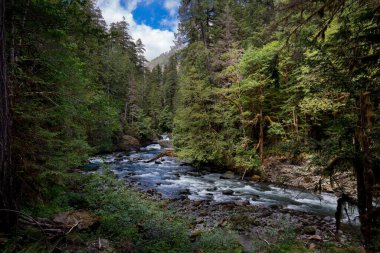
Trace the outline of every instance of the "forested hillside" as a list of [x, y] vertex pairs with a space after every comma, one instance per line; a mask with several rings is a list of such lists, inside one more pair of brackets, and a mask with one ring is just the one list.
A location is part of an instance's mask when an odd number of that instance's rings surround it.
[[[182, 0], [179, 9], [179, 25], [174, 47], [181, 49], [169, 54], [168, 62], [150, 69], [145, 58], [144, 38], [132, 38], [129, 25], [125, 20], [107, 25], [93, 0], [56, 1], [50, 0], [0, 0], [4, 8], [1, 38], [4, 58], [1, 62], [1, 123], [0, 228], [10, 237], [0, 236], [0, 246], [6, 245], [6, 252], [22, 252], [23, 245], [34, 243], [27, 230], [17, 239], [20, 220], [26, 216], [29, 223], [44, 222], [29, 217], [48, 217], [58, 212], [88, 209], [100, 216], [100, 229], [91, 230], [82, 240], [103, 237], [120, 242], [109, 251], [97, 250], [91, 252], [244, 252], [234, 242], [219, 247], [217, 235], [213, 230], [202, 239], [192, 233], [189, 239], [186, 233], [188, 222], [171, 218], [154, 199], [141, 201], [140, 193], [126, 189], [110, 175], [86, 176], [77, 173], [91, 156], [119, 151], [128, 152], [157, 141], [160, 135], [165, 133], [173, 136], [174, 150], [170, 154], [202, 171], [233, 172], [241, 179], [252, 178], [263, 181], [268, 175], [266, 165], [274, 158], [291, 164], [312, 166], [320, 180], [312, 183], [321, 191], [321, 178], [333, 178], [334, 172], [351, 171], [356, 188], [349, 192], [339, 192], [335, 217], [338, 232], [342, 211], [346, 204], [357, 206], [361, 229], [360, 243], [367, 252], [379, 252], [380, 208], [378, 204], [380, 193], [380, 72], [379, 64], [380, 46], [380, 3], [376, 0], [321, 0], [309, 1], [287, 0]], [[66, 250], [59, 238], [70, 241], [67, 236], [78, 224], [59, 236], [48, 239], [40, 234], [42, 240], [51, 240], [48, 247], [32, 246], [31, 252], [42, 252], [56, 243], [59, 252], [83, 252]], [[277, 248], [257, 234], [258, 238], [268, 244], [267, 252], [306, 252], [305, 248]], [[165, 224], [159, 225], [161, 216], [165, 218]], [[176, 234], [183, 239], [174, 240]], [[124, 225], [116, 229], [120, 221]]]
[[268, 156], [285, 153], [296, 158], [308, 153], [316, 164], [326, 169], [324, 173], [332, 175], [338, 169], [354, 169], [357, 178], [358, 202], [364, 236], [368, 244], [375, 243], [373, 226], [378, 226], [373, 199], [378, 193], [380, 149], [379, 112], [380, 85], [379, 78], [379, 3], [375, 1], [208, 1], [183, 1], [180, 10], [179, 38], [188, 45], [182, 52], [180, 76], [179, 103], [174, 122], [175, 143], [181, 156], [193, 158], [198, 163], [209, 163], [245, 170], [260, 170], [260, 165]]

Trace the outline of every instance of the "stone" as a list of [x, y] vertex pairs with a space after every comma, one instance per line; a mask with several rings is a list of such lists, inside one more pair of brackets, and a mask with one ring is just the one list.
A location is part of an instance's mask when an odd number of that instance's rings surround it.
[[227, 226], [228, 222], [227, 220], [222, 220], [222, 221], [218, 223], [219, 228], [220, 227], [224, 227]]
[[221, 192], [225, 195], [233, 195], [234, 191], [230, 189], [226, 189], [228, 190], [224, 190]]
[[202, 217], [198, 217], [195, 222], [197, 223], [195, 224], [199, 224], [204, 222], [204, 219]]
[[259, 195], [254, 195], [256, 194], [252, 195], [250, 199], [253, 201], [256, 201], [261, 198], [260, 197]]
[[257, 217], [259, 218], [263, 218], [271, 216], [272, 212], [268, 210], [266, 210], [262, 211], [260, 214], [259, 213]]
[[308, 249], [311, 250], [315, 250], [316, 248], [316, 244], [315, 243], [311, 243], [308, 245]]
[[149, 189], [146, 191], [149, 195], [153, 195], [156, 194], [157, 191], [154, 189]]
[[258, 175], [254, 175], [251, 177], [251, 181], [256, 182], [261, 181], [261, 177]]
[[57, 214], [53, 216], [52, 220], [59, 225], [67, 229], [70, 229], [75, 228], [80, 230], [91, 229], [89, 228], [94, 228], [98, 225], [99, 225], [100, 218], [97, 216], [89, 212], [85, 211], [69, 211], [71, 212], [66, 212]]
[[307, 183], [312, 183], [313, 181], [311, 177], [304, 177], [304, 182]]
[[190, 190], [188, 189], [184, 189], [180, 191], [179, 194], [184, 195], [189, 195], [190, 194]]
[[189, 176], [200, 177], [201, 175], [199, 172], [191, 171], [187, 173]]
[[202, 234], [202, 230], [194, 229], [196, 230], [192, 230], [190, 233], [190, 236], [188, 236], [192, 239], [194, 239]]
[[139, 140], [134, 137], [127, 135], [123, 135], [120, 141], [119, 140], [119, 145], [118, 145], [120, 149], [127, 151], [135, 151], [140, 149], [141, 145], [139, 141]]
[[245, 200], [241, 202], [243, 205], [244, 206], [249, 206], [250, 204], [249, 200]]
[[225, 172], [222, 176], [221, 174], [220, 179], [234, 179], [235, 177], [234, 173], [232, 171], [229, 171]]
[[271, 208], [273, 210], [277, 210], [282, 209], [282, 206], [278, 204], [272, 204], [268, 206], [270, 207], [268, 208]]
[[194, 201], [193, 202], [193, 206], [197, 207], [201, 205], [204, 201], [200, 200], [196, 200]]
[[160, 144], [161, 147], [164, 148], [173, 148], [174, 146], [173, 147], [173, 142], [170, 140], [158, 140], [157, 143]]
[[210, 187], [212, 188], [208, 188], [205, 190], [210, 191], [216, 191], [217, 189], [217, 187]]

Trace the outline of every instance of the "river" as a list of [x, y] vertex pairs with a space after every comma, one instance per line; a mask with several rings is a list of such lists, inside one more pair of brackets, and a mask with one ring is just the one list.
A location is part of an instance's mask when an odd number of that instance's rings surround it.
[[[334, 194], [329, 193], [315, 194], [295, 189], [287, 189], [274, 185], [239, 180], [239, 178], [221, 179], [222, 174], [203, 171], [199, 171], [187, 164], [182, 163], [175, 158], [171, 157], [164, 157], [154, 162], [146, 163], [146, 161], [154, 157], [165, 150], [158, 144], [153, 144], [141, 149], [139, 152], [123, 153], [116, 153], [90, 158], [89, 166], [95, 167], [106, 163], [114, 173], [121, 179], [129, 182], [144, 189], [154, 189], [164, 197], [173, 199], [186, 197], [192, 200], [203, 200], [222, 203], [227, 202], [241, 202], [251, 205], [266, 206], [277, 205], [285, 209], [290, 209], [297, 210], [324, 216], [334, 216], [336, 208], [337, 198]], [[347, 209], [352, 220], [357, 215], [355, 210]]]

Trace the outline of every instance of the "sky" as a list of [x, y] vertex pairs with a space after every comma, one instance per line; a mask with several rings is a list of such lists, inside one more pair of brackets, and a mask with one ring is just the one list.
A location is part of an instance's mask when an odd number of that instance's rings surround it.
[[97, 0], [97, 5], [101, 10], [104, 18], [108, 24], [123, 20], [123, 16], [130, 25], [130, 33], [135, 40], [140, 38], [144, 43], [146, 50], [145, 57], [146, 55], [147, 60], [151, 60], [163, 53], [169, 51], [171, 46], [173, 45], [174, 33], [177, 29], [178, 23], [177, 17], [180, 0]]

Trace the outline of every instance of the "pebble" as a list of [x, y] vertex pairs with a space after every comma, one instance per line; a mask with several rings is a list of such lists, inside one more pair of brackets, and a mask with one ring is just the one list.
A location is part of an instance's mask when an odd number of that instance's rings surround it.
[[197, 207], [201, 205], [204, 201], [200, 200], [194, 200], [196, 201], [192, 201], [194, 202], [192, 203], [194, 207]]
[[202, 217], [198, 217], [196, 220], [196, 223], [199, 224], [204, 222], [204, 219]]

